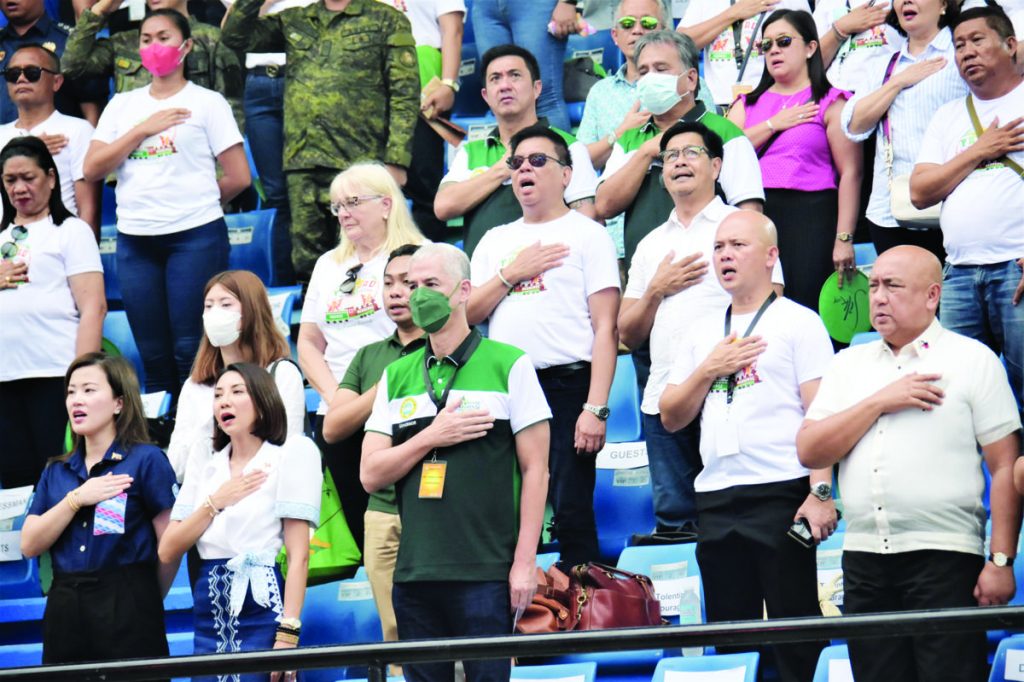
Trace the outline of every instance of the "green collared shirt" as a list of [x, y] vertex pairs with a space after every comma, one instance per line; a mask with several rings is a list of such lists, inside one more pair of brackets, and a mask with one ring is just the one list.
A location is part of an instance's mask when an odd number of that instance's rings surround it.
[[415, 45], [409, 20], [400, 12], [375, 0], [353, 0], [342, 11], [330, 11], [322, 0], [305, 7], [294, 7], [272, 15], [258, 16], [263, 0], [238, 0], [223, 27], [223, 42], [234, 49], [249, 52], [284, 52], [287, 57], [284, 136], [284, 167], [285, 171], [344, 168], [359, 160], [375, 160], [408, 168], [411, 160], [413, 131], [419, 114], [420, 81]]

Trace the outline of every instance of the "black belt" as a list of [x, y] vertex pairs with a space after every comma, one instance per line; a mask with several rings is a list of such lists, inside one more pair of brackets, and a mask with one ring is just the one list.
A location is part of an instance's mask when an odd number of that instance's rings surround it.
[[592, 363], [585, 361], [578, 361], [573, 363], [548, 367], [537, 370], [537, 377], [542, 380], [565, 377], [584, 370], [589, 371]]
[[268, 64], [249, 68], [247, 71], [249, 74], [266, 76], [272, 78], [280, 78], [285, 76], [286, 70], [286, 65]]

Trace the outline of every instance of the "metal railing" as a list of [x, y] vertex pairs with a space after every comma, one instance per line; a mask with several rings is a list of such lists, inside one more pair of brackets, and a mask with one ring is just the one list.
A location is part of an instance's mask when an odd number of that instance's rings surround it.
[[1024, 606], [1002, 606], [856, 615], [829, 618], [815, 617], [561, 633], [555, 634], [464, 638], [314, 647], [260, 651], [19, 668], [0, 670], [0, 680], [39, 681], [136, 681], [207, 675], [368, 665], [370, 682], [385, 682], [387, 664], [502, 658], [527, 658], [611, 651], [716, 646], [752, 646], [845, 638], [872, 638], [988, 630], [1024, 630]]

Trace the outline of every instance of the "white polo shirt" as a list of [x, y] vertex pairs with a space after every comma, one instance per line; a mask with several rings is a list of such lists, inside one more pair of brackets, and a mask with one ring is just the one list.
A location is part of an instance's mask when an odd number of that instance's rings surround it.
[[[728, 105], [733, 101], [732, 86], [737, 83], [739, 71], [734, 52], [735, 43], [733, 26], [729, 26], [704, 48], [705, 64], [704, 76], [717, 104]], [[684, 27], [691, 27], [708, 20], [728, 10], [731, 5], [730, 0], [700, 0], [690, 3], [680, 23]], [[755, 44], [750, 54], [742, 80], [743, 84], [753, 87], [757, 85], [763, 73], [764, 61]], [[752, 39], [759, 41], [761, 34], [759, 29], [756, 39], [753, 34], [760, 15], [754, 15], [743, 22], [741, 29], [741, 47], [745, 52]], [[786, 9], [812, 12], [807, 0], [781, 0], [771, 11]]]
[[[775, 300], [765, 311], [751, 333], [766, 340], [766, 348], [753, 364], [734, 374], [733, 402], [727, 403], [728, 377], [720, 377], [712, 385], [702, 407], [700, 449], [704, 467], [695, 480], [695, 490], [699, 493], [720, 490], [739, 485], [753, 485], [793, 480], [809, 475], [809, 471], [799, 463], [796, 448], [796, 435], [804, 417], [800, 386], [823, 375], [833, 357], [831, 341], [818, 314], [784, 297]], [[724, 337], [724, 314], [727, 306], [693, 323], [693, 332], [686, 337], [668, 380], [669, 384], [680, 384], [695, 371]], [[741, 337], [756, 316], [755, 312], [732, 316], [731, 329]], [[739, 452], [723, 450], [722, 431], [734, 432]]]
[[[992, 162], [971, 172], [943, 201], [940, 222], [948, 263], [955, 265], [975, 265], [1005, 262], [1024, 256], [1024, 180], [1012, 169], [999, 162]], [[978, 137], [971, 122], [964, 98], [959, 98], [944, 105], [935, 113], [924, 135], [917, 160], [918, 164], [944, 164], [974, 144]], [[974, 97], [974, 104], [982, 129], [987, 129], [996, 116], [1004, 124], [1024, 115], [1024, 81], [1007, 94], [993, 100], [984, 100]], [[1009, 157], [1018, 164], [1024, 166], [1024, 152], [1010, 152]]]
[[[624, 298], [635, 299], [642, 298], [662, 261], [670, 251], [675, 251], [675, 263], [698, 251], [709, 264], [708, 274], [697, 284], [664, 299], [658, 307], [650, 333], [651, 361], [650, 375], [644, 392], [641, 409], [646, 414], [659, 415], [658, 402], [665, 387], [672, 364], [679, 350], [681, 340], [693, 326], [692, 322], [714, 311], [723, 310], [729, 304], [730, 296], [721, 286], [714, 271], [713, 254], [715, 235], [722, 220], [739, 209], [726, 204], [716, 195], [694, 218], [689, 226], [682, 225], [674, 210], [666, 222], [655, 229], [640, 241], [631, 262]], [[773, 282], [784, 284], [781, 266], [777, 261], [773, 274]]]
[[543, 244], [565, 243], [571, 250], [562, 265], [547, 271], [532, 280], [517, 282], [497, 306], [490, 317], [489, 335], [492, 339], [518, 347], [526, 352], [536, 369], [591, 360], [594, 339], [588, 297], [605, 289], [619, 289], [620, 283], [615, 245], [603, 226], [575, 211], [571, 210], [563, 216], [547, 223], [526, 224], [523, 219], [490, 229], [482, 238], [474, 251], [471, 262], [472, 284], [477, 287], [492, 279], [499, 269], [511, 263], [522, 249], [539, 241]]
[[883, 340], [842, 350], [824, 377], [806, 418], [819, 421], [853, 406], [889, 384], [912, 372], [942, 374], [936, 383], [945, 391], [943, 402], [929, 411], [909, 409], [881, 416], [840, 463], [839, 480], [847, 522], [844, 550], [887, 554], [923, 550], [947, 550], [982, 555], [986, 516], [982, 501], [984, 479], [977, 447], [991, 444], [1021, 428], [1016, 403], [1000, 360], [983, 343], [944, 329], [936, 320], [916, 340], [902, 348], [896, 356]]

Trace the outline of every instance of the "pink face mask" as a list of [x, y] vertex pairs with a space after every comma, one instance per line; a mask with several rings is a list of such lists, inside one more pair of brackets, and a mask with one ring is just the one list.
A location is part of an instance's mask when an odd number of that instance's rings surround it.
[[174, 46], [161, 43], [153, 43], [139, 49], [139, 52], [143, 67], [155, 77], [163, 77], [173, 73], [183, 59], [182, 50], [185, 44]]

